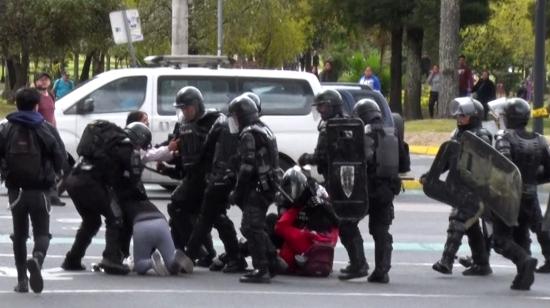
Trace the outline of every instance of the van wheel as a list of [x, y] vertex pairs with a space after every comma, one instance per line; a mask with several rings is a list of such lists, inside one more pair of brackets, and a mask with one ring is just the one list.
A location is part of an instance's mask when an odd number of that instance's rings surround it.
[[177, 186], [178, 185], [170, 184], [161, 184], [160, 186], [169, 191], [170, 192], [172, 192]]

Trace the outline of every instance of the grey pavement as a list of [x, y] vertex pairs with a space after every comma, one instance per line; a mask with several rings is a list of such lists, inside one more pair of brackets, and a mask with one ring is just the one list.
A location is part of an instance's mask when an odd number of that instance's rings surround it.
[[[246, 285], [238, 282], [239, 275], [214, 273], [199, 267], [193, 274], [174, 277], [138, 276], [133, 274], [125, 277], [107, 275], [88, 271], [79, 273], [65, 272], [59, 268], [65, 253], [69, 248], [80, 220], [70, 200], [66, 197], [67, 207], [53, 207], [51, 222], [53, 239], [44, 266], [45, 288], [42, 294], [17, 294], [12, 291], [16, 278], [10, 238], [11, 220], [9, 211], [0, 211], [0, 307], [186, 307], [406, 307], [466, 307], [475, 305], [479, 307], [516, 307], [523, 304], [532, 307], [550, 307], [550, 275], [537, 275], [531, 292], [511, 291], [509, 287], [515, 274], [515, 269], [511, 262], [494, 253], [491, 258], [494, 274], [488, 277], [465, 277], [461, 275], [462, 267], [456, 263], [454, 275], [445, 276], [433, 271], [430, 265], [440, 257], [446, 232], [449, 207], [430, 200], [417, 191], [409, 191], [398, 197], [395, 202], [396, 216], [391, 231], [394, 237], [393, 265], [390, 274], [390, 285], [370, 284], [364, 279], [348, 282], [341, 282], [336, 278], [338, 270], [345, 266], [348, 257], [341, 244], [336, 247], [334, 272], [329, 278], [312, 278], [285, 276], [276, 276], [270, 285]], [[104, 233], [102, 229], [88, 250], [84, 263], [90, 268], [91, 264], [99, 261], [104, 243]], [[364, 238], [367, 258], [373, 269], [373, 241], [368, 233], [368, 217], [359, 226]], [[149, 193], [158, 207], [166, 213], [167, 192], [149, 186]], [[238, 227], [241, 215], [237, 209], [231, 208], [229, 215]], [[533, 247], [534, 256], [541, 260], [540, 249], [536, 243]], [[221, 244], [214, 233], [217, 251], [222, 251]], [[460, 255], [468, 254], [467, 244], [461, 247]], [[0, 194], [0, 205], [7, 205], [6, 197]]]

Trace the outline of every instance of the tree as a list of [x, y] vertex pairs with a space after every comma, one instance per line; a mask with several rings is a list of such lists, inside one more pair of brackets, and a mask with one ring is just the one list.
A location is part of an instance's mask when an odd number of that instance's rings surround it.
[[440, 92], [438, 114], [441, 117], [446, 117], [450, 114], [448, 106], [451, 100], [457, 96], [458, 92], [457, 58], [458, 58], [459, 31], [460, 21], [460, 0], [441, 0], [440, 34], [439, 51], [440, 69], [442, 76], [442, 89], [446, 90]]

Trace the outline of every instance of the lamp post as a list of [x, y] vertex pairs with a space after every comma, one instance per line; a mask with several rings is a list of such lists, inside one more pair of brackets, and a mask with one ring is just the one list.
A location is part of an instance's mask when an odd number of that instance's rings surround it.
[[[546, 0], [537, 0], [536, 5], [535, 28], [535, 46], [534, 69], [534, 109], [540, 108], [544, 106], [545, 75], [546, 70], [545, 55], [545, 14]], [[535, 118], [533, 122], [533, 131], [543, 134], [543, 122], [542, 118]]]

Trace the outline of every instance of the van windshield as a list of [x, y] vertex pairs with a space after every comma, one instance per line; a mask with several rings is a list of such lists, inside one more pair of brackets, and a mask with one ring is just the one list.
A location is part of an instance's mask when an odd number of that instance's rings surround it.
[[198, 88], [202, 93], [204, 97], [206, 108], [213, 108], [226, 113], [228, 103], [235, 97], [240, 94], [247, 91], [253, 92], [260, 97], [262, 104], [262, 115], [305, 115], [310, 112], [313, 99], [313, 92], [308, 82], [304, 80], [248, 77], [208, 76], [164, 76], [159, 78], [158, 86], [157, 111], [160, 115], [172, 115], [176, 113], [173, 104], [177, 91], [186, 86], [193, 86]]

